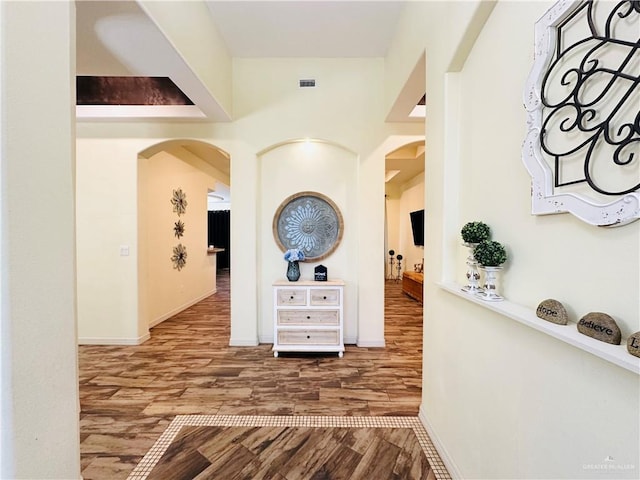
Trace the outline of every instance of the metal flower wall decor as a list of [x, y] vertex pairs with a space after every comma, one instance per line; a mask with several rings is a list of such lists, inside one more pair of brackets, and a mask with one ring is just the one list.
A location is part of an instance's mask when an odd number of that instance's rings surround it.
[[185, 224], [180, 220], [178, 220], [178, 221], [174, 223], [174, 229], [173, 227], [174, 232], [174, 236], [179, 239], [180, 238], [184, 235], [185, 228]]
[[173, 262], [173, 268], [179, 271], [186, 265], [187, 254], [186, 247], [180, 244], [173, 248], [173, 255], [170, 260]]
[[176, 189], [178, 190], [173, 190], [173, 195], [170, 201], [173, 206], [173, 211], [177, 213], [179, 216], [185, 213], [187, 205], [186, 195], [181, 188]]
[[[186, 195], [181, 188], [173, 189], [173, 194], [170, 201], [173, 206], [173, 212], [177, 213], [178, 217], [185, 213], [187, 205]], [[173, 264], [173, 268], [179, 271], [186, 266], [187, 254], [186, 247], [181, 243], [174, 247], [173, 248], [173, 253], [171, 260]], [[184, 236], [185, 229], [185, 225], [179, 218], [173, 228], [174, 236], [179, 239]]]
[[524, 103], [528, 114], [528, 132], [523, 147], [523, 161], [532, 178], [532, 210], [534, 214], [569, 212], [588, 223], [600, 226], [616, 226], [640, 219], [640, 68], [640, 0], [605, 1], [585, 0], [560, 0], [536, 23], [534, 64], [525, 89]]

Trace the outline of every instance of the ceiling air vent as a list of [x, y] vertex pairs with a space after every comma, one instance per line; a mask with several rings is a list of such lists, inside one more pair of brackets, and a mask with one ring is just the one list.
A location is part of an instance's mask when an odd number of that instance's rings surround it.
[[316, 86], [316, 82], [315, 79], [300, 79], [299, 82], [299, 87], [302, 88], [312, 88]]

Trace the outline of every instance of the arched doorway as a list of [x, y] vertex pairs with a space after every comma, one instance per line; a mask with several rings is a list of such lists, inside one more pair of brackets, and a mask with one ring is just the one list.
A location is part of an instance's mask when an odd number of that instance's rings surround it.
[[217, 252], [209, 252], [208, 212], [211, 192], [215, 193], [229, 204], [230, 180], [230, 156], [219, 148], [203, 141], [184, 139], [177, 139], [158, 143], [139, 153], [138, 162], [138, 303], [139, 321], [143, 327], [150, 328], [216, 292]]
[[[384, 328], [387, 347], [393, 349], [400, 345], [415, 353], [415, 362], [411, 366], [419, 371], [422, 367], [423, 322], [422, 294], [423, 290], [422, 273], [424, 265], [424, 223], [417, 225], [416, 212], [424, 215], [425, 195], [424, 185], [425, 165], [424, 137], [417, 138], [402, 142], [398, 137], [385, 156], [384, 249], [385, 266], [384, 291]], [[405, 287], [412, 285], [417, 295], [408, 296]], [[405, 282], [405, 271], [408, 277]]]

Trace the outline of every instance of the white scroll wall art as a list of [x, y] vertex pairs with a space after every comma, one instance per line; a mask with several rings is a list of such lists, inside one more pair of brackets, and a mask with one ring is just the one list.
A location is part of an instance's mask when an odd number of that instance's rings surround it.
[[536, 214], [571, 213], [590, 224], [601, 226], [618, 226], [639, 219], [640, 212], [640, 0], [613, 1], [560, 0], [536, 23], [534, 63], [525, 88], [524, 101], [527, 112], [527, 134], [523, 147], [523, 161], [532, 178], [532, 212]]

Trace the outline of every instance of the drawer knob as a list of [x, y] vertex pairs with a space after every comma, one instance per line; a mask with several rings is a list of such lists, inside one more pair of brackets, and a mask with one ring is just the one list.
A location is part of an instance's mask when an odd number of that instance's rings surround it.
[[308, 315], [305, 317], [308, 319], [310, 319], [310, 316]]
[[306, 338], [309, 339], [310, 339], [310, 337], [308, 334]]
[[290, 299], [293, 300], [294, 298], [293, 294], [291, 297], [290, 295]]
[[323, 296], [323, 300], [326, 300], [328, 298], [325, 296]]

